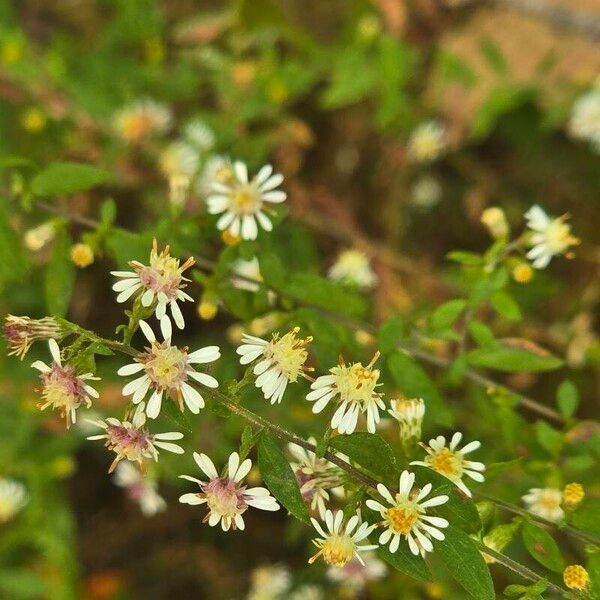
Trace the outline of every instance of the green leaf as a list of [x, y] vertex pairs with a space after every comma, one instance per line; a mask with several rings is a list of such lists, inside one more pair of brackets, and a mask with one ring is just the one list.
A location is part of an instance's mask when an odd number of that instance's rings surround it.
[[378, 435], [364, 432], [357, 432], [347, 435], [339, 435], [330, 439], [329, 446], [347, 455], [352, 460], [375, 475], [386, 480], [397, 482], [399, 471], [395, 455], [389, 444]]
[[374, 71], [364, 55], [355, 48], [347, 48], [341, 47], [334, 59], [332, 80], [322, 96], [322, 103], [325, 108], [332, 109], [352, 104], [367, 96], [372, 89], [376, 79]]
[[71, 260], [70, 255], [71, 240], [67, 232], [61, 228], [57, 233], [53, 243], [52, 253], [45, 272], [45, 293], [46, 303], [49, 314], [60, 317], [64, 317], [67, 312], [75, 279], [75, 266]]
[[105, 182], [110, 179], [111, 175], [108, 171], [88, 164], [72, 162], [57, 162], [51, 164], [35, 176], [31, 183], [31, 189], [34, 194], [38, 196], [50, 196], [71, 194], [89, 189]]
[[565, 380], [560, 385], [557, 391], [557, 404], [562, 415], [568, 419], [574, 415], [577, 409], [579, 402], [579, 396], [578, 391], [574, 383], [569, 380]]
[[285, 282], [285, 270], [281, 261], [277, 255], [273, 250], [264, 252], [259, 255], [259, 262], [260, 272], [266, 284], [275, 288], [279, 289], [283, 287]]
[[380, 546], [377, 552], [379, 556], [395, 569], [407, 575], [412, 578], [423, 581], [428, 581], [431, 577], [429, 570], [424, 560], [419, 556], [415, 556], [411, 553], [406, 541], [401, 541], [400, 545], [395, 553], [391, 553], [387, 546]]
[[[28, 269], [28, 265], [26, 257], [23, 251], [20, 239], [9, 223], [9, 216], [11, 213], [11, 209], [7, 200], [0, 198], [0, 256], [4, 258], [0, 262], [0, 289], [8, 282], [21, 279]], [[10, 256], [10, 260], [5, 259]]]
[[483, 347], [495, 346], [496, 342], [494, 334], [488, 326], [478, 321], [470, 321], [468, 324], [468, 329], [471, 336], [478, 346]]
[[471, 538], [465, 533], [451, 524], [448, 528], [444, 529], [445, 541], [434, 541], [434, 551], [447, 568], [449, 573], [464, 589], [474, 600], [495, 600], [495, 594], [493, 584], [489, 570], [479, 550]]
[[116, 228], [111, 230], [106, 243], [107, 248], [120, 267], [126, 267], [131, 260], [137, 260], [146, 263], [151, 250], [152, 236], [149, 234], [139, 234]]
[[378, 333], [378, 349], [384, 355], [395, 349], [404, 334], [405, 326], [404, 318], [400, 316], [394, 316], [385, 321], [381, 326]]
[[563, 571], [565, 567], [565, 562], [556, 543], [550, 534], [530, 522], [526, 521], [523, 526], [522, 535], [524, 543], [530, 555], [542, 565], [551, 570], [559, 573]]
[[467, 303], [464, 299], [454, 299], [440, 305], [432, 314], [430, 320], [430, 326], [434, 329], [443, 329], [451, 327], [459, 317], [465, 308]]
[[446, 406], [436, 386], [419, 364], [404, 352], [394, 350], [386, 359], [386, 363], [395, 384], [405, 396], [412, 398], [421, 398], [425, 401], [426, 409], [426, 418], [437, 424], [449, 426], [452, 422], [452, 414]]
[[240, 460], [244, 460], [248, 455], [251, 450], [257, 442], [260, 437], [263, 430], [263, 427], [255, 428], [250, 425], [246, 425], [242, 433], [239, 452]]
[[504, 372], [536, 372], [553, 370], [560, 368], [563, 364], [563, 360], [551, 355], [541, 355], [524, 349], [503, 347], [480, 349], [471, 351], [467, 355], [469, 363], [474, 366], [488, 368]]
[[564, 441], [564, 437], [562, 433], [556, 430], [544, 421], [538, 421], [535, 425], [536, 438], [538, 442], [542, 447], [556, 458], [559, 454], [562, 448]]
[[517, 321], [522, 317], [520, 308], [516, 301], [505, 291], [498, 291], [493, 294], [490, 300], [493, 307], [498, 313], [507, 319]]
[[260, 439], [258, 446], [258, 465], [264, 481], [275, 498], [294, 516], [305, 523], [310, 523], [309, 513], [300, 491], [297, 481], [288, 461], [271, 434], [264, 432]]
[[600, 535], [600, 520], [598, 517], [600, 514], [600, 499], [586, 499], [583, 504], [576, 509], [572, 515], [571, 520], [572, 524], [576, 527], [598, 535]]
[[507, 74], [508, 70], [506, 60], [498, 47], [490, 38], [485, 38], [480, 41], [480, 50], [490, 66], [492, 67], [497, 74], [502, 76]]
[[483, 264], [483, 257], [480, 255], [475, 253], [463, 251], [450, 251], [446, 256], [448, 259], [461, 264], [469, 266], [478, 266]]

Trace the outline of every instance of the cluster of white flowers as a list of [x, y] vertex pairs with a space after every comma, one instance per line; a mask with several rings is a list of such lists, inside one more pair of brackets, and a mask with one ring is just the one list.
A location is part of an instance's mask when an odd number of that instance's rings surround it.
[[596, 87], [579, 98], [573, 106], [570, 120], [568, 128], [570, 133], [574, 138], [586, 140], [591, 144], [594, 151], [600, 153], [600, 83], [597, 83]]

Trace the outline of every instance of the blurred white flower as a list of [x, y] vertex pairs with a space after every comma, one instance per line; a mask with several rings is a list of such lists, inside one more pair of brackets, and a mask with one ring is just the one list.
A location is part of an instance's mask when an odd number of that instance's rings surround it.
[[19, 482], [14, 480], [4, 478], [0, 478], [0, 523], [5, 523], [12, 519], [28, 502], [29, 498], [25, 486]]
[[197, 189], [199, 194], [204, 198], [211, 194], [215, 183], [219, 183], [225, 185], [232, 183], [234, 179], [233, 167], [231, 161], [228, 157], [219, 155], [213, 155], [208, 158], [204, 164], [198, 179]]
[[387, 568], [384, 562], [378, 559], [374, 553], [368, 553], [363, 556], [364, 564], [361, 564], [358, 560], [351, 561], [341, 568], [330, 567], [327, 571], [327, 577], [332, 581], [340, 584], [351, 593], [355, 595], [359, 594], [366, 586], [371, 581], [375, 581], [383, 579], [387, 572]]
[[361, 289], [370, 289], [376, 284], [377, 278], [371, 267], [369, 259], [362, 251], [358, 250], [349, 249], [341, 252], [336, 261], [329, 269], [328, 276], [331, 280], [355, 286]]
[[289, 569], [283, 565], [279, 564], [261, 566], [253, 570], [250, 576], [250, 589], [246, 600], [284, 600], [284, 594], [289, 590], [291, 579]]
[[54, 239], [56, 230], [52, 221], [48, 221], [34, 228], [27, 230], [24, 235], [24, 243], [27, 249], [33, 252], [36, 252], [40, 250], [48, 243]]
[[600, 87], [597, 87], [580, 97], [575, 103], [572, 109], [571, 116], [568, 128], [571, 135], [575, 138], [586, 140], [591, 144], [594, 151], [600, 153]]
[[210, 126], [206, 122], [198, 118], [190, 121], [184, 126], [184, 136], [189, 143], [195, 145], [200, 151], [207, 152], [213, 148], [216, 140], [214, 132]]
[[142, 98], [121, 109], [114, 117], [113, 124], [116, 133], [124, 140], [129, 143], [135, 143], [139, 142], [144, 138], [150, 135], [160, 135], [165, 133], [171, 128], [173, 121], [172, 111], [165, 105], [148, 98]]
[[425, 412], [425, 404], [423, 399], [395, 399], [391, 401], [391, 408], [387, 411], [399, 424], [400, 434], [400, 438], [404, 443], [413, 440], [419, 441], [421, 437], [422, 423]]
[[125, 489], [129, 498], [133, 501], [139, 504], [142, 514], [147, 517], [151, 517], [166, 509], [166, 501], [157, 493], [157, 482], [147, 476], [145, 478], [140, 471], [129, 462], [120, 462], [117, 466], [114, 473], [114, 481], [116, 485]]
[[196, 173], [199, 165], [199, 157], [198, 152], [194, 147], [187, 143], [182, 141], [175, 141], [168, 146], [161, 154], [159, 158], [160, 169], [167, 178], [178, 177], [184, 176], [191, 180], [192, 176]]
[[552, 488], [532, 488], [522, 498], [528, 510], [534, 514], [549, 521], [556, 522], [560, 522], [564, 517], [564, 512], [561, 506], [563, 499], [563, 494], [560, 489]]
[[442, 197], [442, 187], [438, 179], [430, 175], [425, 175], [416, 180], [411, 189], [411, 197], [410, 202], [412, 206], [424, 210], [428, 210], [432, 208], [440, 202]]
[[252, 292], [256, 292], [260, 289], [260, 284], [263, 280], [260, 270], [258, 258], [254, 257], [249, 260], [237, 259], [232, 265], [231, 269], [232, 275], [230, 279], [232, 284], [235, 288]]
[[432, 120], [420, 124], [412, 132], [408, 142], [407, 150], [410, 158], [418, 162], [431, 162], [438, 158], [447, 148], [446, 135], [446, 130], [444, 126], [436, 120]]
[[288, 596], [287, 600], [325, 600], [325, 595], [322, 589], [316, 585], [312, 584], [307, 584], [299, 587], [295, 590]]

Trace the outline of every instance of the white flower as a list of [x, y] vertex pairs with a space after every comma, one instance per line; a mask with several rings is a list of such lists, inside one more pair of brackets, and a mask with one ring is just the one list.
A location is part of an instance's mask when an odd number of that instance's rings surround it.
[[329, 269], [328, 276], [331, 280], [340, 282], [347, 285], [352, 285], [362, 289], [370, 289], [376, 284], [377, 278], [371, 267], [368, 257], [362, 251], [349, 249], [340, 253], [336, 261]]
[[40, 410], [44, 410], [49, 406], [53, 409], [57, 409], [62, 417], [65, 418], [67, 428], [76, 421], [76, 410], [83, 405], [90, 407], [92, 403], [91, 397], [98, 398], [99, 394], [95, 389], [86, 383], [87, 380], [100, 380], [91, 373], [77, 374], [74, 367], [68, 364], [62, 365], [59, 346], [54, 339], [50, 339], [48, 343], [53, 362], [50, 366], [39, 360], [30, 365], [41, 372], [40, 378], [42, 383], [42, 400], [39, 405]]
[[308, 560], [309, 564], [314, 563], [320, 556], [329, 566], [342, 567], [355, 558], [363, 564], [361, 553], [377, 548], [377, 545], [359, 545], [373, 530], [375, 526], [370, 526], [366, 523], [360, 523], [360, 518], [358, 514], [353, 515], [344, 526], [344, 518], [343, 511], [332, 512], [331, 510], [326, 510], [324, 521], [327, 528], [326, 531], [315, 518], [310, 519], [317, 533], [321, 536], [312, 540], [319, 551]]
[[135, 271], [114, 271], [110, 273], [121, 279], [113, 285], [112, 289], [118, 293], [116, 300], [120, 303], [127, 302], [134, 294], [141, 293], [141, 304], [145, 307], [149, 307], [156, 301], [155, 314], [159, 320], [166, 314], [167, 305], [170, 309], [174, 320], [179, 329], [183, 329], [185, 324], [178, 302], [193, 301], [191, 297], [183, 291], [188, 281], [182, 274], [194, 264], [194, 259], [190, 257], [184, 264], [180, 266], [180, 260], [170, 256], [168, 245], [158, 254], [157, 242], [154, 238], [148, 266], [132, 260], [129, 264]]
[[423, 554], [433, 551], [432, 537], [442, 541], [445, 537], [439, 528], [446, 528], [449, 524], [445, 518], [427, 515], [427, 508], [439, 506], [447, 502], [449, 498], [445, 495], [436, 496], [426, 500], [432, 489], [432, 485], [428, 483], [422, 489], [413, 491], [415, 479], [415, 474], [405, 470], [399, 477], [399, 491], [393, 496], [383, 484], [378, 484], [377, 491], [389, 505], [385, 505], [369, 498], [366, 502], [368, 507], [380, 513], [384, 520], [383, 525], [387, 529], [379, 536], [379, 543], [383, 545], [389, 544], [389, 548], [392, 553], [397, 552], [402, 536], [407, 540], [410, 551], [415, 555]]
[[436, 120], [421, 123], [411, 134], [408, 144], [408, 153], [411, 158], [419, 162], [429, 162], [438, 158], [445, 150], [447, 145], [446, 140], [446, 131], [444, 126]]
[[186, 475], [180, 477], [196, 483], [200, 486], [200, 492], [183, 494], [179, 499], [180, 502], [192, 505], [207, 504], [208, 513], [203, 520], [211, 526], [216, 526], [219, 522], [224, 532], [230, 529], [245, 529], [245, 524], [242, 516], [249, 506], [268, 511], [279, 511], [279, 505], [266, 488], [260, 487], [247, 488], [241, 482], [250, 471], [252, 464], [249, 458], [240, 463], [239, 453], [233, 452], [228, 459], [227, 476], [220, 477], [212, 461], [207, 455], [194, 453], [194, 459], [201, 470], [208, 476], [209, 480], [205, 482]]
[[411, 189], [411, 204], [415, 207], [424, 210], [429, 210], [439, 203], [442, 197], [443, 189], [438, 179], [432, 176], [422, 176], [414, 183]]
[[573, 137], [589, 141], [596, 152], [600, 152], [600, 88], [596, 88], [580, 97], [575, 103], [572, 110], [569, 126], [569, 131]]
[[187, 123], [184, 129], [184, 135], [188, 142], [194, 145], [200, 150], [204, 152], [211, 150], [216, 142], [214, 132], [206, 122], [200, 119], [193, 119]]
[[267, 231], [272, 231], [272, 222], [266, 214], [265, 204], [285, 202], [286, 196], [285, 192], [276, 189], [283, 180], [283, 175], [274, 173], [271, 165], [264, 166], [252, 180], [248, 180], [248, 173], [246, 165], [241, 162], [234, 162], [233, 167], [235, 178], [227, 183], [214, 182], [213, 187], [213, 194], [207, 198], [208, 208], [211, 214], [222, 214], [217, 223], [218, 230], [228, 230], [231, 235], [247, 240], [256, 239], [258, 232], [258, 224]]
[[[298, 482], [303, 498], [310, 503], [311, 510], [316, 511], [321, 519], [325, 518], [326, 503], [330, 498], [329, 490], [338, 497], [344, 497], [344, 490], [339, 468], [325, 458], [317, 457], [315, 453], [294, 443], [288, 443], [288, 450], [297, 461], [290, 464]], [[316, 445], [315, 437], [310, 437], [307, 442]], [[346, 459], [346, 455], [338, 454], [341, 458]]]
[[311, 411], [316, 414], [322, 411], [333, 398], [339, 405], [331, 420], [331, 427], [338, 430], [340, 434], [350, 434], [356, 429], [359, 413], [367, 413], [367, 428], [369, 432], [374, 433], [380, 420], [379, 410], [385, 410], [385, 404], [375, 389], [381, 371], [372, 368], [379, 355], [377, 352], [370, 363], [365, 367], [361, 363], [345, 364], [338, 365], [330, 369], [330, 374], [318, 377], [311, 385], [312, 391], [305, 397], [310, 401], [316, 401]]
[[29, 498], [25, 487], [17, 481], [9, 479], [0, 478], [0, 523], [5, 523], [12, 519], [28, 502]]
[[479, 441], [470, 442], [461, 449], [457, 447], [463, 438], [462, 433], [456, 432], [452, 437], [447, 448], [445, 436], [439, 436], [429, 441], [429, 446], [421, 444], [428, 454], [423, 461], [414, 461], [409, 464], [428, 467], [449, 479], [463, 492], [469, 497], [473, 495], [462, 480], [465, 475], [478, 482], [483, 482], [485, 479], [481, 472], [485, 470], [485, 465], [480, 462], [466, 460], [464, 456], [476, 450], [482, 445]]
[[147, 517], [151, 517], [166, 509], [166, 501], [157, 493], [157, 482], [142, 475], [140, 471], [129, 462], [120, 462], [117, 466], [114, 473], [114, 480], [116, 485], [125, 489], [130, 499], [139, 504], [142, 514]]
[[192, 146], [182, 141], [175, 141], [168, 146], [161, 154], [159, 160], [161, 170], [169, 178], [176, 176], [184, 176], [190, 179], [194, 175], [198, 168], [199, 164], [199, 158], [197, 150]]
[[205, 162], [198, 180], [197, 189], [199, 194], [203, 197], [207, 197], [212, 193], [214, 185], [217, 183], [225, 185], [232, 184], [235, 179], [232, 166], [231, 161], [228, 157], [219, 155], [212, 155]]
[[113, 417], [109, 417], [104, 420], [89, 421], [104, 430], [103, 434], [88, 436], [87, 440], [105, 440], [105, 446], [116, 454], [115, 458], [109, 468], [109, 473], [113, 472], [119, 462], [124, 459], [138, 463], [143, 470], [146, 460], [158, 461], [158, 448], [177, 454], [183, 454], [183, 449], [178, 445], [170, 442], [184, 438], [182, 433], [176, 432], [170, 432], [158, 434], [151, 434], [145, 427], [146, 420], [144, 412], [144, 405], [142, 402], [137, 408], [131, 421], [121, 421]]
[[530, 239], [531, 248], [526, 257], [533, 261], [533, 267], [540, 269], [546, 268], [553, 256], [565, 254], [571, 246], [579, 244], [579, 239], [571, 235], [570, 225], [566, 221], [566, 214], [558, 218], [550, 218], [540, 206], [534, 205], [525, 215], [527, 225], [532, 231]]
[[323, 590], [316, 585], [312, 584], [307, 584], [299, 587], [295, 590], [288, 596], [287, 600], [324, 600], [325, 596]]
[[141, 376], [124, 385], [122, 392], [124, 396], [132, 396], [132, 401], [135, 405], [144, 399], [150, 389], [152, 392], [146, 410], [147, 417], [156, 418], [160, 412], [163, 394], [170, 396], [175, 400], [183, 413], [185, 404], [193, 414], [198, 414], [205, 404], [203, 396], [187, 382], [193, 380], [209, 388], [218, 388], [218, 381], [210, 375], [195, 370], [193, 365], [215, 362], [220, 356], [219, 346], [208, 346], [188, 354], [187, 348], [180, 348], [171, 344], [171, 328], [169, 319], [166, 317], [161, 320], [161, 329], [164, 339], [163, 343], [158, 341], [149, 325], [143, 319], [138, 324], [151, 346], [137, 356], [134, 362], [119, 368], [118, 375], [127, 376], [142, 372]]
[[145, 137], [152, 134], [163, 134], [171, 128], [173, 120], [172, 113], [168, 107], [151, 99], [143, 98], [120, 110], [114, 117], [114, 127], [117, 134], [128, 143], [135, 143], [140, 141]]
[[277, 333], [273, 334], [270, 341], [244, 334], [242, 338], [242, 344], [235, 351], [241, 356], [240, 363], [246, 365], [258, 359], [261, 359], [254, 367], [253, 372], [256, 376], [256, 387], [261, 388], [265, 398], [273, 404], [281, 402], [284, 393], [289, 382], [294, 382], [308, 370], [304, 365], [308, 356], [305, 346], [313, 340], [310, 336], [304, 339], [295, 337], [300, 329], [296, 327], [281, 337]]
[[563, 494], [560, 489], [552, 488], [532, 488], [522, 498], [528, 509], [532, 513], [549, 521], [556, 522], [560, 522], [564, 517], [564, 512], [561, 506], [563, 499]]
[[254, 257], [252, 259], [247, 261], [242, 259], [238, 259], [232, 264], [231, 269], [232, 274], [231, 279], [231, 283], [236, 289], [245, 290], [252, 292], [256, 292], [260, 289], [260, 284], [263, 280], [260, 270], [258, 258]]
[[391, 408], [388, 412], [392, 417], [398, 421], [400, 432], [400, 437], [402, 441], [407, 442], [413, 439], [420, 440], [421, 437], [422, 423], [425, 411], [425, 402], [421, 399], [402, 399], [391, 401]]
[[340, 584], [355, 595], [359, 594], [366, 586], [371, 581], [375, 581], [383, 579], [387, 572], [387, 568], [384, 562], [378, 559], [373, 552], [363, 555], [364, 565], [357, 561], [352, 561], [340, 568], [330, 567], [327, 571], [327, 577], [332, 581]]
[[27, 230], [24, 235], [24, 243], [27, 249], [33, 252], [36, 252], [40, 250], [48, 243], [54, 239], [56, 231], [53, 221], [48, 221], [34, 228]]
[[250, 576], [251, 583], [249, 592], [247, 596], [247, 600], [283, 600], [283, 594], [290, 588], [291, 578], [289, 569], [283, 565], [279, 564], [269, 565], [261, 566], [253, 570]]

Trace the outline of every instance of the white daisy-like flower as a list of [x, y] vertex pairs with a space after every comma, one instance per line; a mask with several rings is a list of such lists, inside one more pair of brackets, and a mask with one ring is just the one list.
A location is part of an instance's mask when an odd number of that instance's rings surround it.
[[[325, 519], [326, 504], [330, 499], [330, 491], [338, 498], [344, 497], [344, 491], [341, 474], [339, 468], [325, 458], [319, 457], [312, 451], [306, 449], [294, 443], [288, 443], [288, 450], [295, 460], [290, 465], [296, 477], [303, 498], [309, 503], [311, 510], [317, 512], [321, 519]], [[308, 442], [316, 446], [317, 440], [313, 437], [309, 437]], [[346, 455], [338, 454], [339, 458], [347, 459]]]
[[420, 124], [411, 134], [408, 144], [408, 153], [411, 158], [419, 162], [429, 162], [435, 160], [445, 151], [447, 146], [446, 135], [446, 129], [441, 123], [435, 120], [431, 120]]
[[329, 279], [348, 285], [355, 286], [361, 289], [370, 289], [376, 284], [377, 278], [370, 264], [368, 257], [360, 250], [349, 249], [341, 252], [336, 261], [330, 268], [328, 272]]
[[247, 488], [242, 482], [252, 467], [252, 460], [246, 459], [240, 464], [239, 453], [233, 452], [228, 459], [227, 474], [223, 476], [219, 475], [212, 461], [207, 455], [194, 453], [194, 459], [198, 466], [208, 477], [208, 481], [204, 481], [185, 475], [179, 476], [198, 484], [201, 490], [197, 493], [188, 493], [181, 496], [178, 501], [186, 504], [195, 505], [207, 504], [208, 512], [203, 521], [214, 527], [220, 523], [223, 531], [239, 529], [244, 530], [245, 524], [242, 516], [249, 506], [268, 511], [278, 511], [280, 506], [267, 489], [263, 487]]
[[235, 181], [235, 177], [231, 161], [228, 157], [219, 155], [212, 155], [205, 162], [198, 178], [197, 189], [198, 193], [204, 198], [208, 196], [212, 193], [215, 184], [230, 185]]
[[253, 570], [250, 576], [250, 589], [246, 600], [282, 600], [285, 594], [289, 589], [291, 582], [291, 577], [289, 569], [285, 566], [281, 564], [263, 565]]
[[387, 412], [399, 423], [400, 437], [402, 441], [407, 442], [411, 440], [421, 440], [422, 423], [425, 412], [425, 404], [423, 399], [396, 399], [391, 401], [391, 408]]
[[563, 493], [560, 489], [554, 488], [532, 488], [522, 498], [528, 510], [534, 514], [549, 521], [556, 522], [562, 521], [564, 517], [564, 511], [561, 506], [563, 499]]
[[296, 382], [299, 376], [303, 376], [306, 371], [311, 370], [304, 366], [308, 356], [305, 346], [312, 341], [312, 337], [298, 338], [299, 327], [295, 327], [291, 331], [280, 337], [278, 333], [273, 334], [270, 341], [246, 334], [242, 338], [242, 344], [236, 350], [237, 354], [241, 356], [240, 361], [241, 365], [247, 365], [256, 360], [260, 359], [254, 367], [253, 372], [256, 376], [255, 386], [262, 389], [265, 399], [270, 400], [271, 404], [280, 403], [289, 382]]
[[360, 515], [354, 514], [345, 525], [343, 511], [336, 511], [326, 510], [324, 521], [326, 528], [325, 530], [315, 518], [310, 519], [320, 537], [313, 539], [313, 544], [320, 550], [308, 560], [309, 564], [314, 563], [320, 556], [329, 566], [342, 567], [355, 558], [362, 564], [364, 563], [361, 553], [376, 549], [378, 545], [360, 544], [375, 528], [367, 523], [360, 523]]
[[156, 239], [154, 239], [148, 266], [133, 260], [129, 264], [134, 271], [114, 271], [110, 273], [120, 279], [112, 288], [118, 294], [116, 299], [119, 304], [125, 302], [137, 294], [141, 295], [141, 304], [145, 307], [151, 307], [156, 300], [155, 312], [158, 319], [162, 319], [169, 307], [174, 320], [179, 329], [183, 329], [185, 325], [184, 319], [178, 302], [193, 301], [192, 297], [183, 291], [189, 279], [183, 277], [183, 272], [190, 268], [196, 261], [191, 257], [181, 265], [179, 260], [171, 256], [167, 245], [159, 254]]
[[579, 244], [580, 240], [571, 234], [571, 227], [566, 221], [566, 215], [556, 218], [550, 218], [540, 206], [534, 205], [525, 214], [528, 228], [532, 230], [529, 242], [532, 247], [526, 255], [532, 262], [533, 266], [538, 269], [543, 269], [548, 265], [553, 257], [567, 253], [570, 247]]
[[252, 292], [256, 292], [260, 289], [260, 284], [263, 280], [258, 259], [255, 257], [249, 260], [238, 259], [231, 265], [231, 282], [234, 288], [242, 290], [246, 290]]
[[379, 410], [385, 410], [385, 404], [381, 397], [375, 390], [380, 373], [379, 369], [373, 369], [373, 365], [379, 356], [377, 352], [366, 368], [361, 362], [348, 365], [340, 364], [330, 369], [330, 374], [318, 377], [311, 385], [312, 391], [306, 396], [307, 400], [315, 403], [311, 411], [316, 414], [321, 412], [333, 398], [339, 405], [331, 420], [331, 427], [338, 430], [339, 434], [351, 434], [356, 428], [360, 412], [367, 414], [367, 429], [370, 433], [374, 433], [380, 420]]
[[56, 233], [56, 229], [53, 221], [48, 221], [34, 228], [30, 229], [25, 232], [23, 240], [26, 248], [32, 252], [36, 252], [42, 249], [47, 244], [54, 239]]
[[363, 556], [364, 564], [362, 564], [358, 561], [350, 561], [342, 568], [328, 567], [327, 574], [328, 579], [336, 583], [341, 584], [343, 588], [348, 589], [354, 597], [359, 594], [371, 581], [377, 581], [384, 578], [388, 570], [384, 562], [378, 559], [374, 553], [368, 553]]
[[595, 151], [600, 153], [600, 87], [598, 87], [580, 97], [575, 103], [573, 107], [569, 124], [569, 132], [573, 137], [589, 141]]
[[448, 495], [437, 496], [426, 499], [433, 487], [429, 482], [419, 490], [413, 490], [415, 479], [415, 474], [405, 470], [401, 474], [399, 480], [399, 491], [393, 496], [383, 484], [378, 484], [377, 490], [388, 505], [369, 498], [366, 503], [369, 508], [380, 513], [384, 520], [381, 525], [386, 528], [379, 537], [379, 543], [383, 545], [389, 544], [389, 548], [392, 553], [396, 552], [403, 537], [407, 540], [410, 550], [414, 555], [425, 554], [433, 551], [432, 538], [442, 541], [445, 537], [441, 529], [448, 527], [449, 523], [446, 519], [440, 517], [428, 515], [426, 509], [442, 505], [448, 501]]
[[184, 128], [184, 136], [187, 140], [187, 141], [195, 146], [203, 152], [207, 152], [213, 148], [216, 140], [214, 131], [212, 129], [203, 119], [196, 118], [187, 123]]
[[283, 203], [286, 199], [286, 193], [276, 189], [283, 181], [283, 175], [274, 173], [271, 165], [264, 166], [253, 179], [249, 181], [247, 168], [244, 163], [238, 161], [233, 164], [234, 180], [227, 183], [214, 182], [213, 187], [213, 192], [207, 199], [208, 209], [211, 214], [222, 214], [217, 223], [218, 230], [228, 230], [231, 235], [247, 240], [253, 240], [257, 238], [259, 224], [266, 231], [272, 231], [272, 222], [266, 214], [267, 210], [265, 205]]
[[158, 461], [158, 448], [177, 454], [183, 454], [183, 448], [170, 442], [184, 438], [181, 432], [169, 432], [157, 434], [151, 434], [145, 426], [146, 422], [143, 403], [141, 403], [135, 411], [131, 421], [121, 421], [113, 417], [109, 417], [104, 420], [90, 420], [91, 423], [104, 430], [104, 433], [87, 437], [88, 440], [105, 440], [105, 446], [116, 455], [107, 472], [112, 473], [122, 459], [138, 463], [141, 469], [145, 469], [145, 461], [150, 460]]
[[146, 477], [135, 467], [129, 462], [120, 462], [117, 466], [114, 473], [114, 481], [116, 485], [125, 489], [127, 494], [130, 499], [138, 504], [143, 515], [147, 517], [151, 517], [165, 510], [167, 505], [165, 500], [157, 493], [157, 482], [147, 476]]
[[190, 179], [197, 171], [199, 164], [199, 157], [198, 152], [194, 147], [187, 143], [182, 141], [174, 141], [161, 154], [159, 160], [161, 170], [167, 177], [184, 176]]
[[17, 481], [10, 479], [0, 478], [0, 523], [5, 523], [12, 519], [16, 514], [22, 510], [29, 500], [28, 494], [24, 485]]
[[160, 412], [163, 395], [166, 394], [175, 400], [183, 413], [185, 404], [193, 414], [198, 414], [205, 404], [203, 397], [188, 381], [192, 380], [210, 388], [218, 388], [218, 381], [210, 375], [195, 370], [193, 365], [215, 362], [220, 356], [219, 346], [208, 346], [190, 353], [186, 347], [180, 348], [171, 344], [171, 325], [167, 316], [161, 320], [161, 331], [165, 341], [159, 342], [149, 325], [143, 320], [139, 321], [140, 328], [151, 345], [136, 357], [134, 362], [119, 368], [118, 375], [127, 376], [143, 372], [143, 374], [125, 385], [122, 391], [123, 395], [132, 397], [132, 403], [139, 404], [151, 390], [151, 394], [146, 410], [147, 417], [156, 418]]
[[53, 362], [49, 365], [39, 360], [30, 365], [41, 372], [40, 378], [42, 383], [42, 399], [38, 406], [42, 411], [48, 407], [58, 410], [61, 417], [65, 418], [67, 428], [76, 421], [76, 410], [83, 405], [89, 408], [92, 403], [91, 398], [98, 398], [99, 394], [95, 389], [85, 382], [100, 379], [91, 373], [77, 374], [75, 369], [72, 365], [62, 364], [59, 347], [55, 339], [50, 339], [48, 343]]
[[172, 111], [165, 105], [148, 98], [143, 98], [121, 109], [114, 117], [114, 128], [117, 134], [124, 140], [129, 143], [135, 143], [139, 142], [144, 138], [150, 135], [160, 135], [165, 133], [171, 128], [173, 121]]
[[483, 482], [485, 479], [482, 473], [485, 469], [485, 464], [464, 459], [466, 455], [478, 449], [482, 444], [478, 441], [474, 441], [467, 444], [461, 449], [458, 448], [463, 436], [461, 432], [456, 432], [451, 438], [450, 443], [446, 447], [446, 438], [442, 436], [429, 440], [429, 446], [421, 444], [427, 453], [424, 461], [414, 461], [409, 464], [428, 467], [444, 476], [454, 483], [459, 489], [469, 497], [473, 495], [462, 480], [465, 475], [478, 482]]

